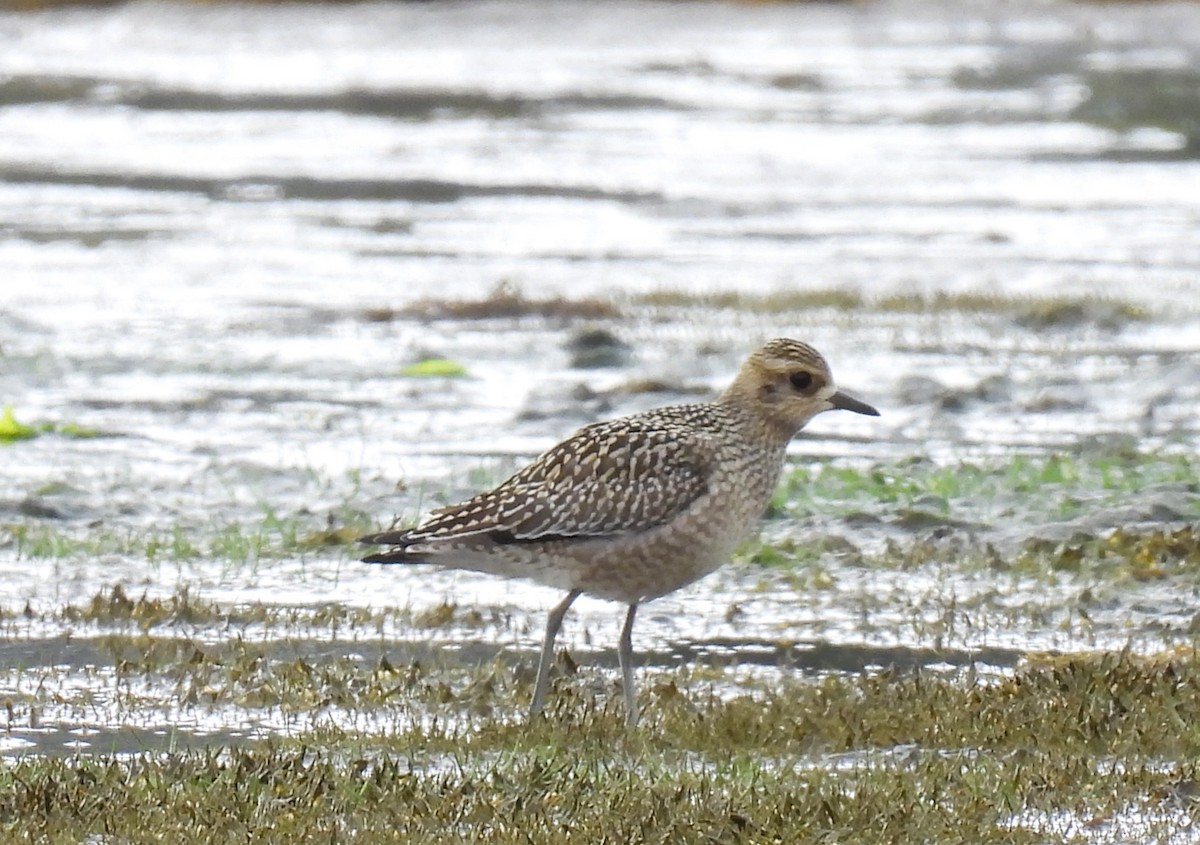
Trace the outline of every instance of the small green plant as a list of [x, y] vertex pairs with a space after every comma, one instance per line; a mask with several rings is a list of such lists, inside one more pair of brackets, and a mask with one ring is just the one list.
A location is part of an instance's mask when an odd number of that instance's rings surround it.
[[460, 378], [467, 375], [467, 368], [459, 362], [444, 358], [427, 358], [402, 367], [400, 371], [401, 376], [429, 378], [433, 377], [442, 378]]
[[1200, 459], [1188, 454], [1166, 454], [1113, 452], [1093, 454], [1016, 455], [991, 462], [970, 461], [948, 464], [919, 461], [861, 467], [824, 463], [809, 463], [791, 467], [773, 501], [773, 514], [796, 516], [811, 513], [847, 513], [879, 510], [880, 505], [893, 509], [920, 507], [969, 518], [986, 517], [999, 506], [1016, 515], [1067, 518], [1088, 509], [1117, 503], [1159, 484], [1183, 484], [1200, 490]]
[[0, 443], [10, 443], [34, 438], [47, 433], [53, 433], [70, 439], [87, 439], [105, 436], [103, 432], [74, 423], [40, 423], [36, 425], [28, 425], [17, 420], [12, 404], [4, 406], [0, 414]]
[[20, 422], [15, 417], [15, 413], [12, 405], [5, 405], [0, 415], [0, 442], [11, 442], [35, 437], [40, 433], [38, 429]]

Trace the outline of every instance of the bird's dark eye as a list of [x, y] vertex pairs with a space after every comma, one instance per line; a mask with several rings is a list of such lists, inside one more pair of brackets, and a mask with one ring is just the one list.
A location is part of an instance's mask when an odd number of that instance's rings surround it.
[[808, 371], [798, 371], [790, 374], [789, 379], [792, 386], [799, 391], [804, 391], [810, 388], [813, 383], [813, 377]]

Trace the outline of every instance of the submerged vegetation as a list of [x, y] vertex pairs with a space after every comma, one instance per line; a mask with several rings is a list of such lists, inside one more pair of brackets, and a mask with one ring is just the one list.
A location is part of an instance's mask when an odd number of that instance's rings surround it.
[[996, 293], [963, 292], [910, 293], [873, 296], [851, 288], [786, 290], [765, 293], [737, 291], [695, 292], [665, 289], [637, 296], [636, 305], [660, 308], [697, 308], [775, 314], [826, 309], [847, 312], [898, 313], [902, 314], [943, 313], [988, 314], [1008, 317], [1023, 325], [1032, 327], [1069, 326], [1087, 323], [1115, 326], [1148, 318], [1151, 314], [1144, 305], [1111, 298], [1055, 296], [1024, 296]]
[[[1030, 529], [1116, 506], [1155, 505], [1160, 517], [1183, 519], [1200, 518], [1200, 458], [1187, 452], [1141, 452], [1120, 446], [1075, 454], [1051, 453], [940, 463], [919, 459], [892, 464], [858, 465], [808, 460], [789, 466], [767, 516], [795, 521], [818, 517], [859, 521], [868, 514], [872, 521], [905, 529], [966, 524], [980, 529], [1016, 519]], [[151, 562], [211, 559], [236, 563], [296, 557], [314, 553], [341, 556], [358, 537], [374, 528], [373, 518], [361, 504], [344, 500], [333, 512], [281, 514], [263, 503], [259, 519], [197, 524], [186, 521], [145, 529], [32, 518], [0, 525], [0, 547], [9, 546], [24, 558], [63, 558], [111, 554], [140, 556]], [[480, 467], [468, 472], [466, 482], [484, 488], [499, 481], [492, 470]]]
[[[137, 530], [30, 517], [3, 528], [0, 539], [24, 558], [138, 557], [180, 562], [180, 586], [168, 594], [117, 582], [83, 601], [0, 607], [0, 632], [24, 659], [4, 661], [0, 778], [0, 840], [48, 845], [202, 839], [209, 842], [729, 842], [1047, 842], [1170, 841], [1191, 831], [1200, 743], [1200, 626], [1187, 598], [1200, 588], [1200, 462], [1189, 452], [1143, 452], [1118, 446], [1056, 454], [866, 465], [810, 461], [790, 467], [773, 506], [766, 542], [743, 553], [766, 590], [782, 590], [797, 618], [780, 615], [773, 640], [698, 642], [690, 653], [646, 650], [642, 724], [627, 730], [611, 658], [561, 656], [547, 714], [531, 721], [524, 716], [533, 681], [529, 620], [499, 599], [494, 606], [220, 603], [189, 586], [188, 566], [213, 561], [254, 564], [305, 556], [340, 560], [353, 554], [352, 539], [373, 527], [360, 504], [346, 497], [332, 515], [261, 511], [258, 520]], [[725, 610], [734, 625], [756, 593], [752, 587]], [[1069, 648], [1040, 650], [1030, 643], [1066, 643]]]
[[43, 434], [52, 433], [71, 438], [88, 438], [104, 436], [101, 432], [73, 423], [41, 423], [34, 425], [25, 424], [17, 419], [12, 405], [5, 405], [0, 412], [0, 444], [35, 438]]
[[902, 508], [919, 507], [961, 519], [986, 520], [998, 517], [1032, 517], [1036, 521], [1064, 519], [1106, 506], [1133, 501], [1157, 490], [1175, 490], [1181, 517], [1200, 516], [1200, 458], [1189, 452], [1148, 454], [1120, 447], [1079, 453], [1017, 454], [991, 461], [984, 459], [941, 464], [918, 458], [897, 464], [860, 467], [808, 462], [790, 467], [772, 505], [776, 515], [802, 516], [807, 513], [856, 512], [881, 505]]
[[366, 322], [389, 322], [401, 319], [466, 321], [533, 318], [553, 321], [618, 319], [650, 309], [686, 309], [780, 315], [817, 310], [909, 315], [951, 313], [1005, 317], [1031, 329], [1092, 324], [1112, 328], [1148, 319], [1152, 314], [1145, 305], [1115, 298], [1021, 295], [969, 292], [901, 293], [873, 296], [853, 288], [788, 289], [764, 293], [732, 290], [696, 291], [663, 288], [614, 301], [593, 297], [572, 298], [561, 296], [539, 298], [526, 295], [513, 283], [503, 282], [483, 297], [472, 299], [424, 299], [399, 308], [383, 307], [366, 310], [361, 315]]
[[[138, 3], [9, 19], [0, 100], [17, 129], [6, 146], [0, 373], [0, 845], [471, 843], [546, 845], [889, 843], [1200, 843], [1200, 376], [1194, 160], [1200, 157], [1200, 84], [1192, 7], [1085, 9], [1069, 4], [879, 4], [801, 11], [611, 4], [380, 4], [264, 10]], [[621, 609], [581, 599], [565, 621], [545, 714], [527, 718], [549, 595], [469, 573], [361, 566], [356, 538], [496, 483], [564, 428], [712, 390], [755, 336], [800, 336], [827, 351], [838, 376], [885, 412], [878, 421], [829, 414], [795, 450], [758, 541], [706, 581], [643, 608], [636, 646], [641, 724], [626, 728], [616, 649]], [[407, 61], [373, 61], [386, 43]]]
[[607, 300], [589, 298], [577, 299], [561, 296], [539, 298], [528, 296], [510, 282], [500, 282], [484, 297], [472, 299], [419, 300], [399, 310], [387, 308], [372, 309], [363, 315], [370, 322], [386, 322], [399, 318], [430, 320], [475, 320], [537, 318], [557, 320], [580, 320], [614, 318], [620, 316], [620, 310]]
[[234, 521], [203, 526], [182, 522], [173, 525], [140, 530], [93, 524], [80, 527], [33, 519], [0, 527], [0, 546], [11, 545], [19, 556], [29, 558], [66, 558], [87, 556], [116, 555], [141, 557], [150, 562], [212, 560], [253, 565], [262, 560], [277, 560], [348, 546], [372, 524], [366, 514], [343, 508], [336, 515], [296, 514], [282, 516], [264, 506], [261, 518], [255, 521]]
[[466, 376], [467, 372], [466, 366], [454, 360], [443, 358], [426, 358], [403, 367], [400, 371], [400, 375], [412, 377], [443, 378], [456, 378]]
[[[419, 667], [332, 665], [295, 673], [317, 692], [341, 674], [340, 689], [353, 689], [355, 676], [392, 693], [379, 699], [355, 698], [348, 707], [385, 711], [385, 729], [374, 733], [325, 722], [284, 739], [256, 740], [231, 747], [111, 756], [27, 757], [0, 767], [0, 829], [10, 841], [57, 843], [202, 839], [208, 842], [469, 842], [514, 843], [706, 841], [713, 842], [1021, 842], [1072, 841], [1071, 829], [1086, 825], [1095, 841], [1119, 840], [1123, 827], [1135, 822], [1152, 842], [1186, 831], [1194, 814], [1200, 715], [1197, 655], [1189, 652], [1150, 658], [1114, 653], [1032, 661], [1008, 677], [990, 679], [923, 671], [911, 675], [882, 671], [812, 680], [786, 677], [722, 697], [681, 675], [657, 685], [642, 727], [627, 732], [618, 708], [600, 703], [576, 682], [560, 682], [553, 711], [531, 722], [511, 718], [513, 689], [497, 682], [490, 666], [451, 690], [426, 677]], [[318, 694], [302, 707], [329, 710], [329, 699]], [[289, 707], [271, 698], [257, 706]]]

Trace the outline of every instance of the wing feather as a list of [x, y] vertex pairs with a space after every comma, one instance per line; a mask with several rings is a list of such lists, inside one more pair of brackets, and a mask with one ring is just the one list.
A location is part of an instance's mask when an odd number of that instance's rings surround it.
[[630, 418], [588, 426], [555, 447], [497, 487], [456, 505], [436, 510], [426, 522], [404, 536], [411, 543], [457, 539], [486, 533], [492, 542], [507, 543], [569, 538], [591, 538], [652, 529], [671, 520], [706, 493], [716, 450], [703, 432], [649, 419]]

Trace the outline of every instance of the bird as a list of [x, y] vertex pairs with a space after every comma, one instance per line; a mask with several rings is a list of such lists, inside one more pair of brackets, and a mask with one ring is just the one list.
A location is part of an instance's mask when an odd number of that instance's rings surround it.
[[739, 544], [755, 531], [782, 474], [788, 442], [817, 414], [836, 409], [878, 417], [877, 409], [836, 388], [827, 360], [809, 343], [778, 337], [750, 354], [727, 389], [715, 401], [667, 406], [584, 426], [494, 488], [457, 503], [434, 510], [415, 528], [370, 534], [358, 539], [361, 543], [388, 547], [361, 559], [376, 564], [427, 564], [528, 580], [566, 591], [566, 597], [549, 612], [529, 713], [533, 719], [544, 708], [556, 638], [569, 607], [582, 594], [628, 605], [617, 648], [627, 724], [632, 728], [638, 721], [631, 632], [639, 605], [684, 587], [721, 567]]

